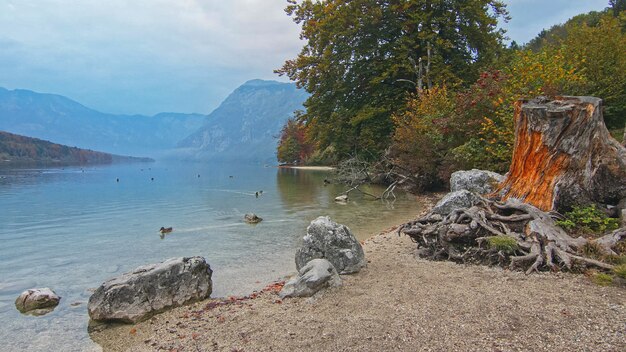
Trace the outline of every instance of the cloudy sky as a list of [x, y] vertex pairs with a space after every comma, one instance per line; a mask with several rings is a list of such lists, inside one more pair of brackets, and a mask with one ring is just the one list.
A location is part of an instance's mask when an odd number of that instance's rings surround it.
[[[0, 0], [0, 87], [11, 89], [20, 88], [65, 95], [99, 111], [132, 114], [153, 114], [164, 111], [209, 113], [235, 88], [250, 78], [279, 79], [272, 73], [285, 59], [295, 57], [302, 44], [298, 39], [299, 27], [284, 14], [285, 0], [11, 0]], [[506, 0], [512, 19], [505, 27], [510, 38], [520, 43], [526, 42], [543, 29], [564, 21], [577, 14], [606, 7], [609, 0]]]

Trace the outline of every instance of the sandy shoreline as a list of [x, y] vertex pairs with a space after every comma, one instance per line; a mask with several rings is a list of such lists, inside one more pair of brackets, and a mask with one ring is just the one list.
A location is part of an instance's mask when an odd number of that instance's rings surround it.
[[300, 169], [305, 170], [311, 170], [328, 171], [332, 171], [336, 169], [335, 167], [323, 166], [277, 166], [280, 168]]
[[416, 258], [416, 245], [406, 236], [398, 237], [393, 230], [373, 236], [363, 243], [369, 265], [358, 274], [346, 276], [342, 287], [324, 292], [312, 298], [280, 299], [272, 288], [246, 299], [212, 299], [177, 308], [135, 325], [118, 326], [92, 333], [91, 337], [107, 351], [388, 351], [544, 351], [622, 351], [626, 350], [626, 290], [614, 287], [598, 287], [581, 275], [543, 273], [526, 276], [522, 273], [480, 266], [466, 266], [445, 262], [434, 262]]

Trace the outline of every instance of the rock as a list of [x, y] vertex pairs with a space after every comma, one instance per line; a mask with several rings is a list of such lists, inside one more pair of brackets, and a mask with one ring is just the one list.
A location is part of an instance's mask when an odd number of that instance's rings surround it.
[[249, 213], [244, 215], [244, 219], [247, 223], [254, 224], [261, 222], [263, 219], [257, 216], [257, 215], [253, 213]]
[[477, 195], [467, 190], [459, 190], [461, 191], [450, 192], [439, 201], [433, 208], [432, 213], [444, 215], [450, 214], [453, 210], [463, 208], [468, 208], [477, 204], [481, 203], [481, 198]]
[[475, 169], [455, 172], [451, 175], [450, 182], [450, 186], [451, 192], [465, 190], [479, 194], [485, 194], [494, 192], [499, 184], [504, 180], [504, 176], [494, 172]]
[[311, 222], [307, 229], [307, 233], [303, 238], [303, 246], [296, 251], [296, 266], [299, 271], [302, 268], [310, 261], [317, 258], [324, 258], [331, 262], [336, 269], [341, 274], [348, 274], [358, 272], [366, 263], [362, 246], [356, 238], [351, 232], [349, 228], [331, 221], [329, 217], [325, 216], [321, 216]]
[[91, 319], [98, 321], [113, 321], [131, 323], [136, 323], [164, 310], [191, 302], [201, 300], [209, 297], [212, 291], [212, 270], [203, 257], [181, 257], [169, 259], [161, 263], [141, 266], [130, 272], [104, 282], [89, 299], [88, 306], [88, 312]]
[[342, 196], [337, 196], [334, 200], [337, 202], [347, 202], [348, 200], [348, 195], [340, 195]]
[[[16, 308], [22, 313], [32, 312], [37, 315], [45, 314], [53, 310], [58, 305], [61, 298], [54, 291], [49, 288], [37, 288], [33, 289], [29, 289], [21, 293], [19, 297], [16, 299], [15, 304]], [[36, 310], [44, 310], [40, 312], [36, 312]]]
[[341, 285], [342, 281], [335, 267], [327, 259], [313, 259], [300, 269], [298, 275], [287, 282], [279, 294], [280, 298], [291, 297], [310, 297], [322, 289], [329, 287], [336, 287]]

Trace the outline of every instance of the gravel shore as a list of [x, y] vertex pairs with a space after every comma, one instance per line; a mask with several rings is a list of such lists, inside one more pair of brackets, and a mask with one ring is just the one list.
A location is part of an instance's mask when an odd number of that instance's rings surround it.
[[526, 274], [482, 266], [465, 266], [447, 262], [433, 262], [417, 258], [415, 246], [407, 236], [399, 237], [391, 231], [371, 237], [364, 245], [368, 266], [358, 274], [346, 276], [342, 287], [323, 292], [312, 298], [279, 299], [275, 292], [281, 285], [269, 286], [266, 291], [243, 298], [212, 299], [172, 310], [135, 325], [118, 326], [92, 333], [91, 337], [107, 351], [440, 351], [626, 351], [626, 290], [615, 287], [598, 287], [582, 275], [559, 273]]

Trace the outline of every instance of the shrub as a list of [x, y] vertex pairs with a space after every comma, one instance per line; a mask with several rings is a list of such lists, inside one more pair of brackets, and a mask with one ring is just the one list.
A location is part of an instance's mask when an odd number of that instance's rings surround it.
[[506, 236], [493, 236], [487, 238], [487, 243], [489, 248], [495, 249], [499, 251], [502, 251], [506, 253], [514, 253], [518, 248], [518, 243], [514, 238]]
[[565, 220], [561, 220], [557, 221], [557, 224], [567, 231], [590, 235], [599, 234], [619, 228], [619, 220], [617, 219], [608, 217], [605, 213], [598, 209], [593, 204], [586, 207], [575, 206], [572, 211], [565, 213]]
[[611, 285], [613, 281], [613, 277], [610, 275], [603, 273], [596, 273], [591, 278], [594, 283], [600, 286], [609, 286]]
[[626, 264], [622, 264], [615, 267], [613, 269], [614, 274], [621, 278], [626, 279]]

